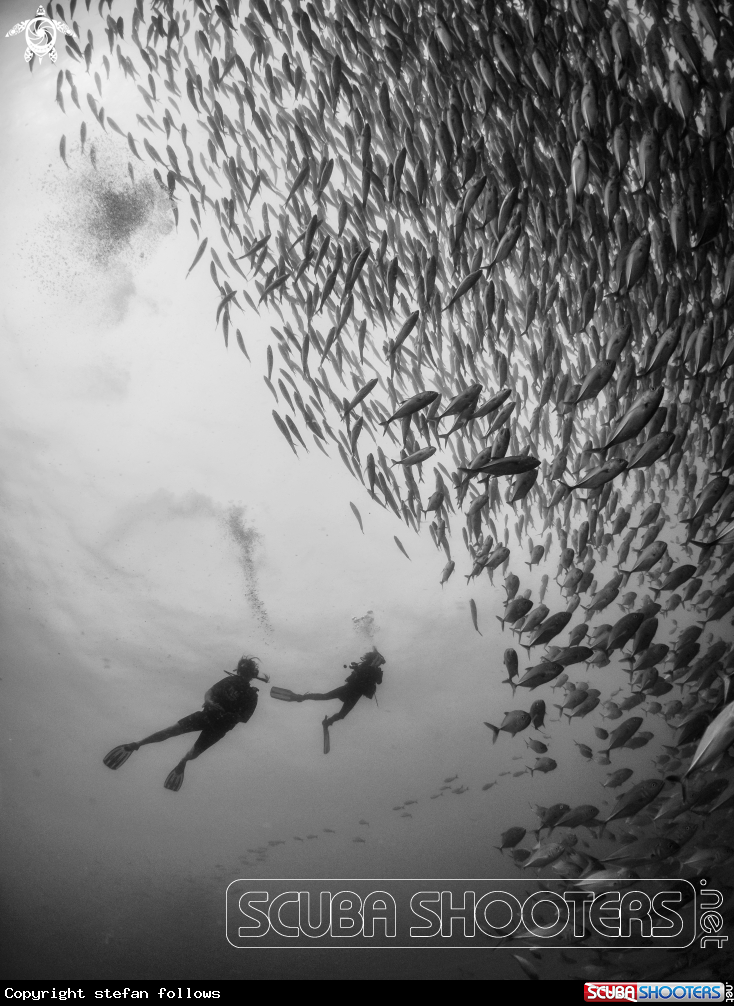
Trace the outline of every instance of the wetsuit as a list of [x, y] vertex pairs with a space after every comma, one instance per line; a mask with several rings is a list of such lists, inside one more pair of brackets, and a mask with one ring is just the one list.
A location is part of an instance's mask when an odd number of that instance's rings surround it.
[[343, 685], [327, 693], [307, 693], [301, 696], [301, 700], [321, 700], [340, 699], [343, 704], [341, 709], [335, 714], [328, 718], [327, 725], [346, 717], [362, 697], [372, 698], [376, 691], [376, 685], [382, 682], [382, 670], [378, 667], [371, 666], [365, 667], [356, 667], [345, 680]]
[[256, 709], [258, 698], [258, 691], [242, 678], [235, 676], [229, 676], [213, 685], [208, 694], [221, 708], [213, 708], [208, 706], [179, 720], [180, 733], [201, 731], [192, 749], [192, 757], [196, 757], [221, 739], [239, 723], [246, 723], [251, 717]]
[[239, 723], [246, 723], [252, 716], [257, 705], [258, 691], [249, 684], [250, 680], [234, 673], [218, 682], [206, 693], [204, 708], [181, 719], [175, 724], [136, 742], [120, 745], [110, 751], [103, 760], [108, 768], [117, 769], [127, 761], [131, 754], [142, 746], [163, 741], [189, 732], [201, 731], [193, 746], [169, 774], [163, 786], [169, 790], [178, 791], [183, 783], [185, 765], [220, 740]]

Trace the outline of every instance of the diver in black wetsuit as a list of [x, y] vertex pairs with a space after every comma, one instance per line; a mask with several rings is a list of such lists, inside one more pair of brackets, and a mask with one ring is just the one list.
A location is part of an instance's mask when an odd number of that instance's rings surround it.
[[205, 694], [203, 709], [180, 719], [177, 724], [155, 733], [140, 741], [121, 745], [111, 750], [104, 758], [104, 764], [113, 770], [122, 766], [133, 753], [143, 745], [159, 742], [175, 736], [194, 731], [201, 731], [193, 746], [169, 774], [164, 783], [165, 788], [176, 792], [180, 789], [183, 781], [186, 762], [194, 759], [220, 740], [239, 723], [246, 723], [254, 713], [258, 699], [258, 691], [249, 683], [254, 679], [268, 682], [268, 676], [259, 674], [256, 658], [243, 656], [239, 661], [236, 670], [212, 686]]
[[[330, 717], [324, 717], [322, 723], [324, 735], [324, 753], [328, 753], [330, 749], [329, 728], [334, 722], [344, 719], [362, 697], [371, 698], [375, 696], [377, 685], [382, 683], [383, 677], [382, 666], [386, 659], [374, 648], [361, 658], [359, 662], [350, 663], [351, 671], [344, 684], [326, 693], [317, 693], [291, 694], [291, 701], [315, 700], [320, 701], [338, 699], [342, 701], [342, 708]], [[278, 693], [279, 689], [273, 689], [270, 694]]]

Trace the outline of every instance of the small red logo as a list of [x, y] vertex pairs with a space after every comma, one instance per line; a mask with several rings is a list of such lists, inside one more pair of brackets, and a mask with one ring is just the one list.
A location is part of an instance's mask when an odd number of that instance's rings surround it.
[[586, 982], [584, 988], [584, 999], [588, 1002], [626, 1001], [631, 1002], [637, 1002], [637, 983], [616, 983], [612, 982], [592, 983]]

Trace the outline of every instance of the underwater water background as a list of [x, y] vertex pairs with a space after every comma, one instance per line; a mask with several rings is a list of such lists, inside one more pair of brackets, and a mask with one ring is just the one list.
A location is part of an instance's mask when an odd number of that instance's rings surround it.
[[[2, 39], [1, 85], [0, 326], [0, 449], [2, 528], [1, 800], [2, 938], [11, 978], [312, 979], [523, 979], [509, 951], [269, 952], [234, 950], [223, 937], [226, 884], [239, 877], [515, 877], [519, 869], [494, 847], [510, 825], [536, 826], [531, 804], [590, 803], [609, 809], [615, 796], [600, 785], [609, 770], [629, 765], [639, 778], [674, 730], [658, 719], [655, 740], [640, 751], [614, 751], [610, 769], [579, 758], [574, 740], [600, 749], [589, 720], [555, 723], [554, 693], [544, 688], [555, 773], [495, 778], [534, 763], [522, 734], [493, 741], [485, 725], [524, 703], [503, 684], [502, 651], [515, 641], [495, 620], [503, 608], [502, 569], [466, 584], [470, 560], [459, 548], [461, 516], [453, 517], [456, 573], [442, 589], [438, 584], [445, 558], [426, 533], [414, 534], [370, 499], [333, 452], [294, 455], [270, 419], [273, 398], [263, 382], [269, 322], [247, 311], [239, 323], [252, 363], [214, 325], [215, 292], [203, 267], [185, 277], [197, 245], [183, 217], [176, 232], [166, 201], [139, 163], [134, 187], [127, 176], [129, 154], [121, 137], [96, 131], [97, 168], [80, 151], [76, 108], [61, 115], [53, 99], [57, 69], [45, 61], [29, 74], [19, 40]], [[365, 700], [333, 730], [331, 755], [321, 753], [321, 704], [288, 705], [273, 701], [262, 684], [256, 715], [189, 766], [181, 793], [166, 792], [162, 780], [192, 742], [189, 735], [145, 748], [114, 774], [101, 761], [111, 746], [148, 735], [200, 707], [204, 692], [245, 652], [259, 657], [274, 686], [325, 691], [341, 683], [346, 665], [375, 644], [388, 660], [376, 703]], [[512, 568], [537, 599], [542, 573], [551, 575], [546, 602], [554, 612], [567, 604], [554, 583], [559, 547], [526, 573], [527, 537], [515, 536], [513, 508], [508, 507]], [[607, 668], [570, 669], [607, 696], [627, 681], [615, 659]], [[549, 951], [540, 967], [543, 978], [566, 978], [567, 968]], [[121, 123], [128, 109], [107, 83], [104, 104]], [[28, 12], [15, 0], [2, 8], [8, 27]], [[430, 799], [452, 775], [467, 791]], [[68, 169], [58, 156], [59, 134], [66, 129]], [[672, 520], [679, 499], [672, 490], [665, 504]], [[476, 601], [480, 634], [472, 626], [469, 599]], [[408, 819], [392, 809], [413, 799]], [[355, 503], [365, 524], [362, 534], [349, 505]], [[280, 840], [266, 855], [247, 851]], [[678, 629], [695, 618], [676, 612]], [[539, 513], [535, 541], [545, 538]], [[395, 548], [397, 533], [410, 558]]]

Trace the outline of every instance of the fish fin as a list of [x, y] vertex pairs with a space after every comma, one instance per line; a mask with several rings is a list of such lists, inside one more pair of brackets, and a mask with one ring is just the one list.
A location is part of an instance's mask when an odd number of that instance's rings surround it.
[[685, 776], [682, 778], [678, 776], [674, 775], [666, 775], [665, 780], [674, 784], [678, 784], [681, 786], [684, 802], [687, 802], [686, 786], [685, 781]]
[[502, 626], [502, 630], [504, 631], [505, 623], [505, 619], [499, 616], [495, 616]]
[[499, 734], [499, 728], [486, 721], [483, 721], [485, 726], [486, 726], [492, 731], [493, 737], [493, 744], [496, 743], [497, 738]]

